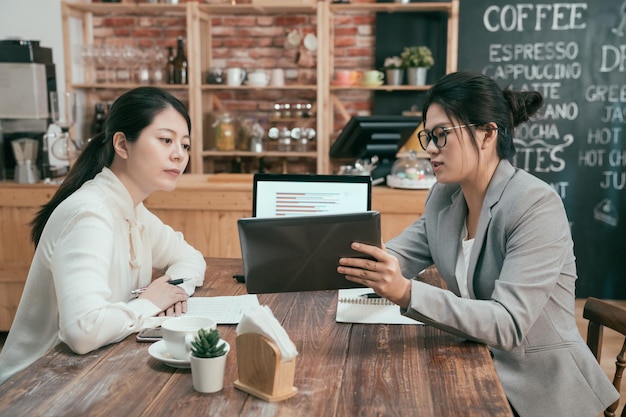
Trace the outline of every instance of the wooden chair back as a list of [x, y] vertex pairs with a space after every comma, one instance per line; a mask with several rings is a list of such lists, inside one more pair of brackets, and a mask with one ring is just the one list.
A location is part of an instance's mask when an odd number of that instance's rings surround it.
[[[625, 336], [624, 342], [620, 351], [616, 359], [616, 367], [613, 379], [613, 384], [618, 391], [620, 391], [622, 375], [623, 371], [626, 366], [626, 309], [606, 301], [591, 297], [585, 301], [583, 313], [583, 318], [589, 320], [587, 338], [587, 344], [598, 361], [600, 363], [601, 355], [603, 334], [604, 326], [616, 331]], [[619, 399], [604, 411], [605, 417], [614, 417], [619, 404]], [[626, 406], [622, 411], [621, 416], [626, 416]]]

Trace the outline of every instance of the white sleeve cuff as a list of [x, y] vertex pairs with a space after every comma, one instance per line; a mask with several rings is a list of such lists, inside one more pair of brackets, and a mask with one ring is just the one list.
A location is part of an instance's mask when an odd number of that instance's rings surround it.
[[141, 298], [137, 298], [129, 301], [128, 306], [133, 310], [137, 312], [141, 315], [145, 317], [151, 317], [161, 312], [161, 309], [149, 300]]

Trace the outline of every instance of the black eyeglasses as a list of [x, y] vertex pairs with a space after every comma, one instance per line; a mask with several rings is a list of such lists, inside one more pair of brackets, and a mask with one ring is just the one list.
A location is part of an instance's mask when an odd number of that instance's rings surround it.
[[417, 134], [419, 141], [421, 147], [426, 150], [431, 140], [437, 148], [440, 149], [446, 145], [447, 141], [447, 132], [451, 130], [456, 129], [475, 126], [475, 124], [469, 124], [467, 125], [462, 125], [450, 127], [437, 127], [431, 131], [427, 130], [422, 130]]

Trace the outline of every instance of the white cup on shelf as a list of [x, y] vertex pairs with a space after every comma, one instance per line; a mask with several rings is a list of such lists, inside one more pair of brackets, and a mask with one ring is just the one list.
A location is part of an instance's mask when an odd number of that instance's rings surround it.
[[275, 68], [271, 70], [270, 81], [270, 85], [276, 87], [284, 86], [285, 82], [285, 71], [281, 68]]
[[245, 77], [246, 73], [244, 69], [235, 67], [233, 68], [228, 68], [226, 72], [227, 85], [232, 86], [237, 86], [241, 85]]
[[261, 70], [257, 70], [248, 74], [248, 79], [247, 81], [249, 85], [256, 86], [265, 86], [269, 83], [270, 77], [265, 71]]
[[374, 70], [363, 71], [362, 83], [365, 84], [376, 84], [381, 83], [384, 78], [384, 74], [382, 71]]

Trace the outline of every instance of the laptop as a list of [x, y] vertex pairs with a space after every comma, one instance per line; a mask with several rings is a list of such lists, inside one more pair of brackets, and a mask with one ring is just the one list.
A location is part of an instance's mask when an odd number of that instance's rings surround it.
[[253, 178], [253, 200], [252, 217], [282, 217], [319, 215], [362, 212], [371, 210], [371, 201], [372, 187], [371, 176], [308, 174], [274, 174], [256, 173]]
[[341, 289], [363, 287], [358, 284], [347, 280], [336, 271], [340, 257], [364, 257], [362, 253], [351, 250], [350, 246], [353, 240], [381, 247], [380, 213], [374, 210], [364, 212], [326, 215], [267, 218], [243, 218], [238, 220], [238, 229], [244, 268], [245, 281], [248, 293], [269, 293]]

